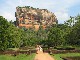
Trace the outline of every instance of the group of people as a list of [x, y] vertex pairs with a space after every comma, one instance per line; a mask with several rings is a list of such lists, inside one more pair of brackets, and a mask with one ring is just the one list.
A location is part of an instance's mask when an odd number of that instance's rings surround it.
[[40, 45], [37, 45], [36, 48], [36, 53], [38, 54], [39, 53], [43, 53], [43, 50]]

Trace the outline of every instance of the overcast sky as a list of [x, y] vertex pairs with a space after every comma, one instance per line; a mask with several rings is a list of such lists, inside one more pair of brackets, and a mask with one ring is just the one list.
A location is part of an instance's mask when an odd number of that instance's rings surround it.
[[64, 23], [64, 21], [68, 20], [70, 16], [75, 16], [80, 13], [80, 0], [0, 0], [0, 15], [4, 17], [9, 21], [11, 20], [15, 21], [16, 20], [15, 15], [17, 5], [18, 6], [31, 6], [37, 8], [42, 8], [40, 9], [44, 8], [42, 9], [47, 9], [55, 14], [57, 18], [59, 23]]

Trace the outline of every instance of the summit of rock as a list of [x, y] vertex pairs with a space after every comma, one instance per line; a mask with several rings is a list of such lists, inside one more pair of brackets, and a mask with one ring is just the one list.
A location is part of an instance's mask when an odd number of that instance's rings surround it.
[[37, 31], [40, 27], [41, 26], [44, 28], [42, 29], [46, 29], [46, 27], [54, 24], [57, 24], [57, 19], [55, 15], [53, 15], [55, 14], [51, 12], [46, 9], [42, 9], [30, 7], [31, 6], [19, 7], [20, 6], [16, 7], [16, 12], [15, 17], [16, 15], [16, 20], [17, 24], [15, 24], [19, 27], [32, 28], [36, 29]]

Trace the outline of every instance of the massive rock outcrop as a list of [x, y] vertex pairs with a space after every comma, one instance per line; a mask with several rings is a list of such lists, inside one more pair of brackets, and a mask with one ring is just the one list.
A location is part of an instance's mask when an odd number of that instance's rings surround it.
[[17, 25], [19, 27], [32, 28], [36, 30], [38, 30], [41, 25], [43, 28], [44, 29], [46, 29], [47, 26], [50, 26], [54, 24], [57, 24], [57, 19], [55, 15], [53, 15], [55, 14], [51, 12], [46, 9], [43, 9], [35, 8], [28, 6], [24, 6], [26, 7], [16, 7], [16, 15], [15, 13]]

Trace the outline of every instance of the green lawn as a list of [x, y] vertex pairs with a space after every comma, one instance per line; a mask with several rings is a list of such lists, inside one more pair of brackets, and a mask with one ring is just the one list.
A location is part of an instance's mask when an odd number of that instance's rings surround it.
[[15, 56], [5, 55], [0, 55], [0, 60], [33, 60], [35, 56], [35, 54], [28, 55], [24, 54], [20, 54], [20, 55], [13, 57]]
[[63, 59], [59, 57], [73, 57], [80, 56], [80, 53], [67, 53], [65, 54], [53, 54], [54, 59], [59, 60], [63, 60]]

